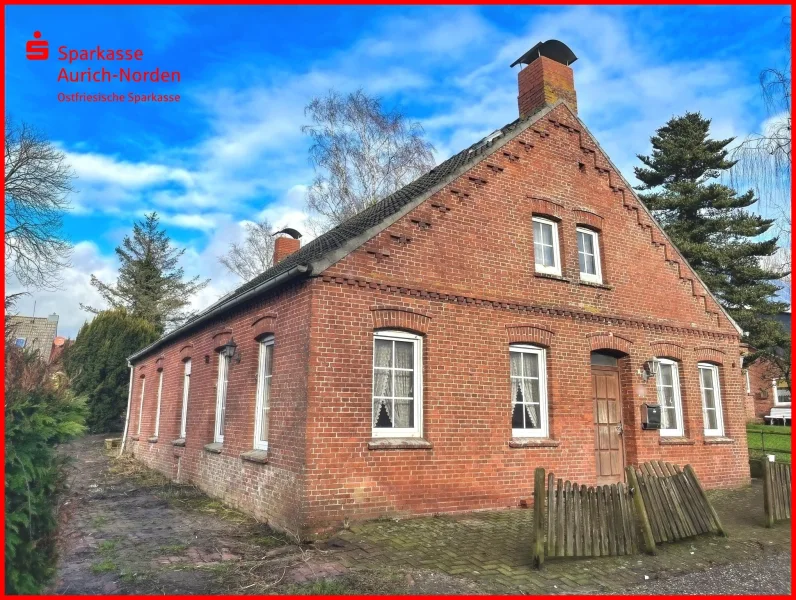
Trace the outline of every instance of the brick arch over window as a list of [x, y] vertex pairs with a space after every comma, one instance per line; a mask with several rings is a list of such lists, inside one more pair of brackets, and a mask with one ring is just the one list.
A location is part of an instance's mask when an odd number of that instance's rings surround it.
[[212, 347], [217, 349], [226, 344], [232, 339], [232, 329], [227, 328], [220, 330], [216, 331], [212, 336]]
[[684, 356], [685, 350], [684, 348], [676, 344], [668, 342], [656, 342], [649, 345], [650, 346], [654, 356], [674, 359], [682, 362]]
[[158, 371], [162, 371], [164, 367], [165, 358], [162, 355], [157, 358], [155, 362], [156, 370]]
[[532, 212], [535, 215], [551, 217], [560, 221], [562, 218], [565, 210], [563, 206], [550, 200], [531, 196], [529, 198], [531, 202]]
[[726, 357], [724, 352], [715, 348], [709, 347], [696, 347], [694, 351], [698, 362], [708, 362], [723, 365]]
[[182, 347], [179, 352], [180, 358], [183, 361], [191, 358], [193, 351], [193, 344], [187, 344]]
[[394, 307], [377, 307], [371, 309], [372, 320], [374, 329], [395, 329], [411, 331], [416, 333], [427, 334], [431, 318], [421, 313], [406, 308]]
[[509, 344], [520, 343], [528, 343], [550, 348], [552, 342], [552, 338], [554, 334], [551, 330], [541, 327], [533, 325], [506, 325]]
[[607, 349], [616, 350], [629, 355], [631, 351], [632, 341], [609, 332], [601, 332], [599, 333], [587, 334], [590, 348], [591, 351], [603, 350]]
[[277, 315], [275, 314], [264, 314], [256, 317], [252, 322], [251, 329], [252, 327], [252, 336], [256, 339], [268, 334], [273, 334], [275, 331], [275, 327]]
[[142, 377], [146, 374], [146, 364], [142, 364], [138, 366], [136, 370], [139, 376]]
[[575, 209], [573, 210], [576, 222], [576, 225], [588, 227], [598, 231], [602, 231], [603, 225], [603, 218], [599, 215], [593, 212], [581, 209]]

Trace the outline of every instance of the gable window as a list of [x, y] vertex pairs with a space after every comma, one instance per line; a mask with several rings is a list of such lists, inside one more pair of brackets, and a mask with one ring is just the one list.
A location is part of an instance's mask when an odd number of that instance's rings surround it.
[[698, 367], [700, 378], [700, 386], [702, 399], [704, 426], [704, 432], [706, 436], [724, 436], [723, 426], [722, 408], [718, 374], [718, 367], [710, 364], [700, 363]]
[[385, 331], [374, 334], [372, 408], [372, 432], [374, 437], [422, 437], [422, 340], [420, 336], [399, 331]]
[[255, 436], [254, 445], [255, 449], [268, 450], [269, 415], [274, 339], [269, 337], [259, 343], [259, 353], [255, 423]]
[[26, 344], [26, 338], [22, 337], [17, 337], [15, 340], [15, 344], [17, 347], [24, 348]]
[[578, 255], [580, 275], [580, 280], [597, 283], [602, 283], [601, 265], [599, 247], [599, 234], [595, 231], [583, 228], [576, 228], [577, 237]]
[[191, 371], [191, 360], [187, 359], [184, 364], [183, 388], [182, 405], [180, 423], [180, 430], [179, 437], [184, 440], [186, 436], [187, 416], [187, 411], [190, 385]]
[[512, 436], [517, 437], [547, 437], [548, 433], [545, 350], [534, 346], [518, 345], [510, 345], [510, 354], [511, 400], [512, 410]]
[[161, 403], [163, 380], [163, 373], [162, 369], [159, 373], [159, 381], [157, 397], [156, 420], [155, 419], [154, 437], [158, 437], [159, 433], [160, 413], [161, 407]]
[[224, 427], [225, 409], [227, 390], [228, 369], [229, 359], [225, 351], [218, 352], [218, 368], [216, 410], [215, 419], [214, 442], [219, 443], [223, 443], [224, 437]]
[[142, 422], [144, 401], [145, 387], [145, 383], [146, 379], [141, 377], [141, 388], [139, 408], [139, 414], [137, 432], [140, 437]]
[[658, 400], [661, 407], [661, 424], [660, 435], [680, 437], [684, 435], [682, 412], [682, 405], [680, 392], [678, 364], [673, 360], [658, 358], [659, 367], [656, 381]]
[[534, 216], [533, 221], [534, 251], [535, 259], [535, 268], [537, 272], [557, 275], [561, 275], [561, 267], [558, 234], [558, 224], [554, 221]]

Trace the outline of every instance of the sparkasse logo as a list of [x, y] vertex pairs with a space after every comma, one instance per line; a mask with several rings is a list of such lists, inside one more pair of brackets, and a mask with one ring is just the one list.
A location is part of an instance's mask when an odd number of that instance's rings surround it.
[[47, 40], [36, 41], [41, 37], [40, 31], [35, 31], [33, 37], [36, 39], [27, 41], [26, 46], [26, 56], [28, 60], [47, 60], [49, 55], [49, 48]]

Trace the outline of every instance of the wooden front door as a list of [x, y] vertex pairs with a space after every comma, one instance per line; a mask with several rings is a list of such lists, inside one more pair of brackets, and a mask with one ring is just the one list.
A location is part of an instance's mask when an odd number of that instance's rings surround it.
[[621, 401], [618, 368], [612, 367], [592, 366], [592, 379], [594, 407], [595, 453], [597, 480], [598, 485], [616, 483], [624, 480], [624, 452]]

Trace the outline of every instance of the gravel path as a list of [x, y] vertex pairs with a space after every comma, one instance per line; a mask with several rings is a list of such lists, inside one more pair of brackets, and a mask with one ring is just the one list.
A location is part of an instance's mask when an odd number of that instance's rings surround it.
[[789, 554], [772, 554], [764, 559], [747, 562], [713, 567], [705, 571], [661, 580], [652, 580], [633, 589], [627, 590], [627, 594], [654, 595], [662, 594], [681, 595], [707, 595], [726, 594], [763, 595], [774, 594], [791, 595], [791, 559]]

